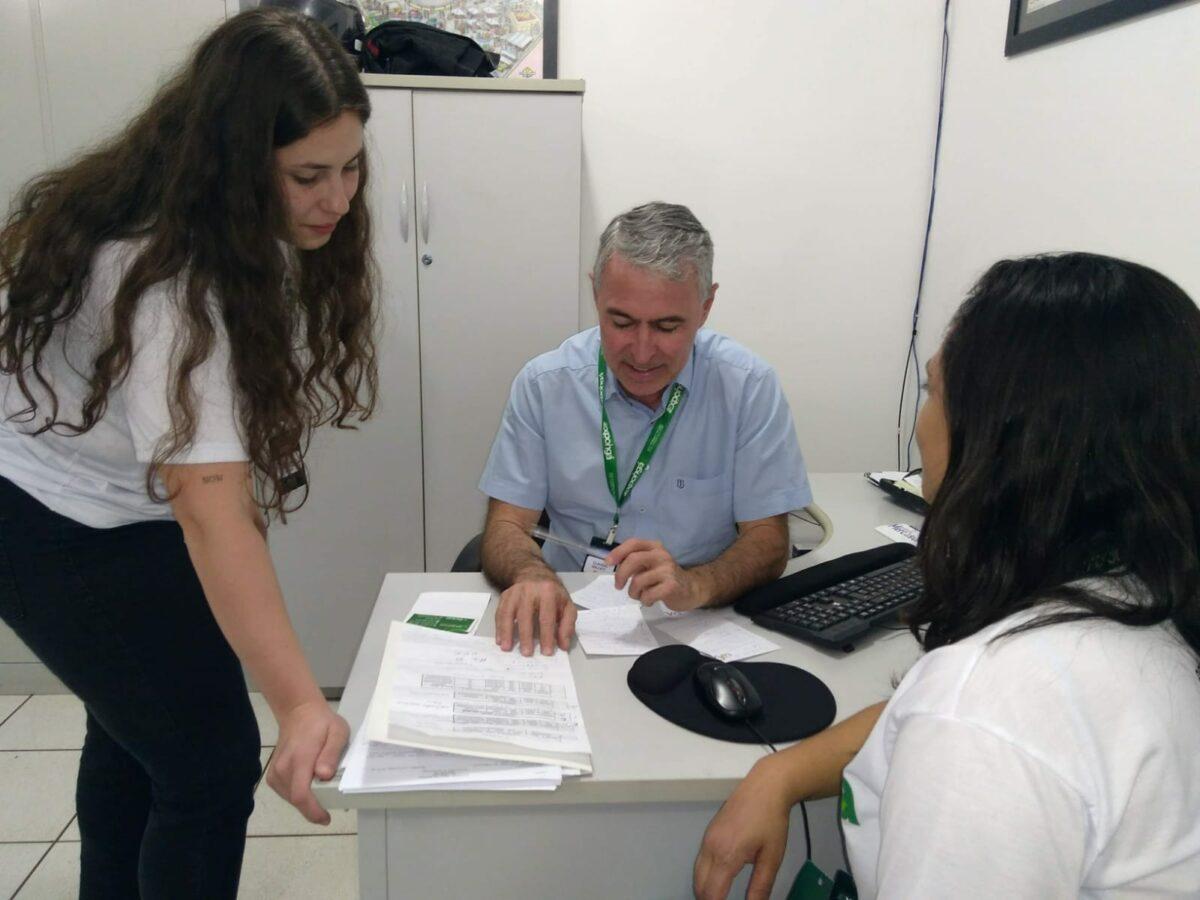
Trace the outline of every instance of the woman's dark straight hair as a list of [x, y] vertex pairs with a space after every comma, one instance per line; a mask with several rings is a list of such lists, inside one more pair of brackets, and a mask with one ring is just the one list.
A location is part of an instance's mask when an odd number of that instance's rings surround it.
[[[265, 7], [234, 16], [203, 40], [189, 61], [120, 134], [60, 168], [34, 179], [21, 190], [0, 233], [0, 289], [7, 289], [8, 303], [0, 312], [0, 370], [12, 377], [27, 406], [14, 422], [33, 435], [53, 429], [85, 433], [103, 417], [110, 395], [127, 374], [134, 351], [131, 330], [142, 296], [156, 284], [176, 280], [181, 324], [168, 396], [172, 430], [158, 448], [147, 473], [147, 490], [154, 497], [160, 467], [194, 440], [198, 413], [190, 376], [213, 352], [219, 321], [228, 336], [239, 420], [262, 508], [284, 512], [285, 477], [300, 469], [313, 427], [330, 422], [341, 428], [371, 415], [378, 385], [373, 334], [375, 312], [370, 220], [364, 199], [369, 174], [363, 154], [358, 192], [325, 246], [295, 254], [291, 288], [284, 288], [290, 250], [281, 243], [288, 223], [273, 152], [348, 111], [367, 121], [370, 101], [352, 60], [328, 29], [306, 16]], [[42, 367], [43, 353], [59, 326], [73, 317], [83, 303], [95, 252], [107, 240], [143, 239], [113, 297], [110, 328], [86, 378], [88, 392], [81, 410], [62, 410]]]
[[[952, 643], [1019, 611], [1053, 600], [1064, 600], [1015, 631], [1083, 618], [1101, 617], [1136, 627], [1171, 621], [1185, 641], [1200, 653], [1200, 344], [1200, 309], [1174, 282], [1144, 266], [1100, 255], [1070, 253], [998, 262], [984, 274], [952, 320], [941, 353], [944, 408], [950, 431], [949, 463], [920, 537], [919, 554], [926, 585], [924, 595], [906, 619], [927, 650]], [[1141, 586], [1114, 600], [1071, 583], [1106, 571], [1135, 576]]]

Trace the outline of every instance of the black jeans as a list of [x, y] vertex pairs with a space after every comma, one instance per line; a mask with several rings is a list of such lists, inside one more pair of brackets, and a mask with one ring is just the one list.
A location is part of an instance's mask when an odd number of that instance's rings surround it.
[[85, 703], [88, 724], [77, 784], [76, 802], [81, 839], [81, 899], [235, 898], [255, 785], [260, 775], [259, 734], [238, 660], [217, 626], [189, 558], [180, 529], [174, 522], [148, 522], [108, 529], [92, 529], [55, 513], [0, 477], [0, 616], [44, 663]]

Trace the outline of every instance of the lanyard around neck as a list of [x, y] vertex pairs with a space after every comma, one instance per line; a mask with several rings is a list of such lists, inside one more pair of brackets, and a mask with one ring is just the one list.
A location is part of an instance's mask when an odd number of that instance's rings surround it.
[[657, 450], [678, 407], [685, 389], [678, 382], [673, 386], [663, 412], [654, 423], [623, 489], [618, 489], [617, 449], [607, 414], [605, 403], [606, 385], [608, 374], [602, 347], [598, 355], [598, 388], [601, 416], [601, 446], [607, 485], [617, 507], [608, 539], [610, 543], [615, 539], [616, 526], [619, 522], [619, 511], [648, 467], [651, 459]]

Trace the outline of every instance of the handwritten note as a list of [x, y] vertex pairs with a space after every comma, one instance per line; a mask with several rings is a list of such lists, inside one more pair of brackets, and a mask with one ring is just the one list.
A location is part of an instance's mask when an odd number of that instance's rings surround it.
[[640, 604], [585, 609], [579, 613], [576, 625], [576, 633], [583, 649], [589, 656], [602, 655], [640, 655], [657, 647], [657, 642], [647, 625]]
[[707, 655], [727, 662], [746, 659], [779, 649], [778, 645], [722, 617], [716, 612], [700, 611], [687, 619], [675, 619], [663, 622], [657, 626], [676, 641], [686, 644]]

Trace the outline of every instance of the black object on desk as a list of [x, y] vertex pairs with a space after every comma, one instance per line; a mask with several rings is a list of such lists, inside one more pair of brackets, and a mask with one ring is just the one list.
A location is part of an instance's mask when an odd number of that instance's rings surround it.
[[753, 685], [741, 670], [731, 664], [712, 659], [702, 662], [692, 673], [702, 700], [719, 716], [731, 720], [751, 719], [762, 711], [762, 701]]
[[792, 574], [748, 593], [734, 604], [735, 611], [750, 617], [758, 625], [818, 644], [841, 649], [852, 649], [852, 642], [914, 603], [922, 592], [922, 581], [912, 545], [896, 543], [848, 555]]
[[737, 668], [753, 686], [761, 699], [762, 709], [752, 720], [762, 739], [746, 727], [746, 719], [732, 720], [718, 716], [701, 697], [694, 674], [697, 667], [713, 661], [690, 646], [677, 644], [657, 648], [644, 654], [635, 661], [627, 676], [627, 682], [632, 692], [642, 703], [667, 720], [693, 732], [726, 741], [745, 743], [792, 741], [814, 734], [832, 723], [836, 714], [836, 704], [830, 689], [814, 675], [796, 667], [778, 663], [757, 663], [739, 662], [726, 664]]

